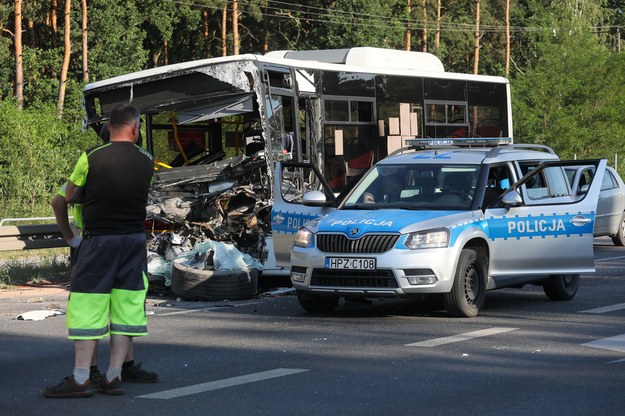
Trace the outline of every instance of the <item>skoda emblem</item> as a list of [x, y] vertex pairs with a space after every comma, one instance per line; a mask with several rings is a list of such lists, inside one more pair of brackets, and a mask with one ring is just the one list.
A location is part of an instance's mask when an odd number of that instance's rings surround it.
[[351, 231], [349, 232], [351, 236], [355, 236], [359, 233], [359, 229], [357, 228], [353, 228], [349, 230]]

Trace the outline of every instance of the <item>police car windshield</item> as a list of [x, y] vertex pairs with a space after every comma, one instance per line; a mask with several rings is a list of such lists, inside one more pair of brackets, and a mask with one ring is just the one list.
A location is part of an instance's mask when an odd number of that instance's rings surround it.
[[360, 182], [345, 200], [342, 209], [381, 209], [392, 208], [426, 210], [470, 210], [480, 168], [480, 165], [433, 164], [389, 165], [381, 164], [373, 168]]

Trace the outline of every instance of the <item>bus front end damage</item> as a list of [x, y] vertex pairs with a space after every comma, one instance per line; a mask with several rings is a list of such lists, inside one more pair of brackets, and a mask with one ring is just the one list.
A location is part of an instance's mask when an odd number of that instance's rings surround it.
[[201, 300], [243, 299], [256, 295], [258, 285], [257, 278], [267, 260], [267, 240], [270, 236], [272, 153], [282, 153], [263, 130], [264, 90], [254, 57], [240, 57], [232, 60], [219, 60], [218, 65], [201, 61], [142, 71], [90, 84], [84, 90], [84, 100], [87, 116], [84, 124], [99, 133], [111, 110], [118, 104], [129, 103], [136, 105], [144, 116], [144, 147], [154, 156], [155, 174], [148, 201], [146, 227], [148, 234], [148, 267], [150, 286], [158, 291], [173, 291], [175, 295]]

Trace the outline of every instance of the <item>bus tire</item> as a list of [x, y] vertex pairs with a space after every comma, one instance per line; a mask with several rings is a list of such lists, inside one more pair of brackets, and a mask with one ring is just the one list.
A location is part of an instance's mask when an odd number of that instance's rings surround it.
[[173, 293], [180, 297], [192, 300], [217, 301], [228, 300], [242, 300], [254, 298], [258, 291], [258, 270], [252, 269], [245, 271], [213, 271], [190, 268], [174, 262], [172, 266], [171, 289]]

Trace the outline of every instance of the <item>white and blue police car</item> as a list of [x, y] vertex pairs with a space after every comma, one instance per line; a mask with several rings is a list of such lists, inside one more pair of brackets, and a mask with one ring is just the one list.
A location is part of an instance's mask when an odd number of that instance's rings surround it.
[[[279, 163], [276, 168], [272, 222], [274, 248], [278, 264], [290, 265], [292, 283], [301, 306], [310, 313], [332, 312], [342, 298], [406, 297], [427, 294], [442, 294], [447, 312], [453, 316], [471, 317], [477, 315], [484, 304], [487, 290], [538, 283], [551, 300], [569, 300], [577, 293], [580, 273], [594, 272], [593, 230], [600, 187], [606, 164], [606, 160], [563, 161], [547, 146], [510, 143], [504, 139], [467, 140], [420, 140], [375, 164], [339, 202], [314, 166], [301, 163]], [[582, 164], [595, 166], [595, 174], [587, 192], [581, 200], [572, 190], [563, 167]]]

